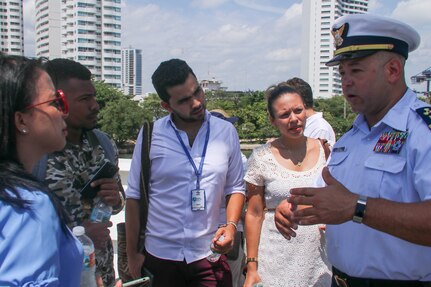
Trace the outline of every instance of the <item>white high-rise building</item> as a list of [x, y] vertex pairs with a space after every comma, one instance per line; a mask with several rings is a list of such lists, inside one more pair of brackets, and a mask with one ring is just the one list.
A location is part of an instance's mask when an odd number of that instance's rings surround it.
[[24, 55], [24, 44], [23, 21], [23, 0], [0, 0], [0, 51], [9, 55], [17, 55], [21, 56]]
[[312, 88], [314, 97], [329, 97], [342, 94], [341, 82], [337, 67], [328, 67], [324, 64], [333, 57], [334, 44], [331, 29], [333, 22], [342, 15], [349, 14], [366, 13], [368, 10], [368, 0], [303, 0], [303, 28], [301, 68], [301, 78], [308, 82]]
[[77, 61], [86, 66], [92, 73], [95, 80], [103, 80], [114, 87], [121, 88], [121, 0], [36, 0], [36, 55], [51, 58], [65, 58]]
[[36, 33], [35, 38], [36, 44], [35, 51], [37, 57], [44, 57], [52, 59], [61, 58], [61, 1], [57, 0], [35, 0], [35, 10], [36, 16], [35, 20], [36, 26]]
[[126, 48], [121, 49], [122, 67], [122, 88], [123, 92], [127, 95], [142, 95], [142, 52], [140, 49]]

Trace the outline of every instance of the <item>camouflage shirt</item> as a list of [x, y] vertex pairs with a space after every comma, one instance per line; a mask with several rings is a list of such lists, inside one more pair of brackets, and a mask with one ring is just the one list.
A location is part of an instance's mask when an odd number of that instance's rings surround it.
[[[50, 154], [48, 159], [46, 173], [46, 182], [51, 190], [58, 196], [62, 204], [70, 215], [72, 221], [69, 227], [72, 228], [77, 225], [81, 225], [84, 220], [89, 220], [92, 208], [95, 200], [80, 200], [80, 191], [88, 180], [89, 180], [108, 158], [105, 157], [105, 152], [101, 146], [93, 147], [90, 143], [88, 139], [84, 136], [81, 146], [67, 143], [65, 148], [61, 151]], [[115, 282], [115, 271], [113, 265], [113, 249], [112, 242], [109, 241], [105, 250], [96, 250], [96, 272], [101, 275], [105, 286], [112, 286]], [[118, 167], [118, 151], [114, 142], [112, 142], [116, 156], [116, 164]]]

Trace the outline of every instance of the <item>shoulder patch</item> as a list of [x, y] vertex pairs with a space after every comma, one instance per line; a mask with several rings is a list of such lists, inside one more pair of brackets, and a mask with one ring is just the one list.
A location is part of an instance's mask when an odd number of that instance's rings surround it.
[[416, 109], [416, 111], [419, 115], [425, 122], [430, 129], [431, 129], [431, 107], [424, 107]]

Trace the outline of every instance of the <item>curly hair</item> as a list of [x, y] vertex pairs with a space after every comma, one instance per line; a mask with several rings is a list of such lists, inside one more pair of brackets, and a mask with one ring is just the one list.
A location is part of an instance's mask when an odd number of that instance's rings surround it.
[[196, 77], [193, 71], [184, 60], [178, 59], [173, 59], [166, 61], [162, 62], [155, 71], [152, 76], [152, 82], [155, 89], [161, 100], [168, 103], [170, 96], [167, 91], [167, 88], [182, 84], [186, 81], [187, 77], [191, 74]]

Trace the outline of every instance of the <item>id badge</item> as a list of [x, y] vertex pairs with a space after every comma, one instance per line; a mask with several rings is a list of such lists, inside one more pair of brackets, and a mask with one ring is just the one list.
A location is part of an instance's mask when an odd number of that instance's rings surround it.
[[205, 210], [206, 204], [205, 190], [203, 189], [195, 189], [191, 191], [191, 199], [192, 205], [191, 203], [192, 209], [192, 211], [198, 211]]

